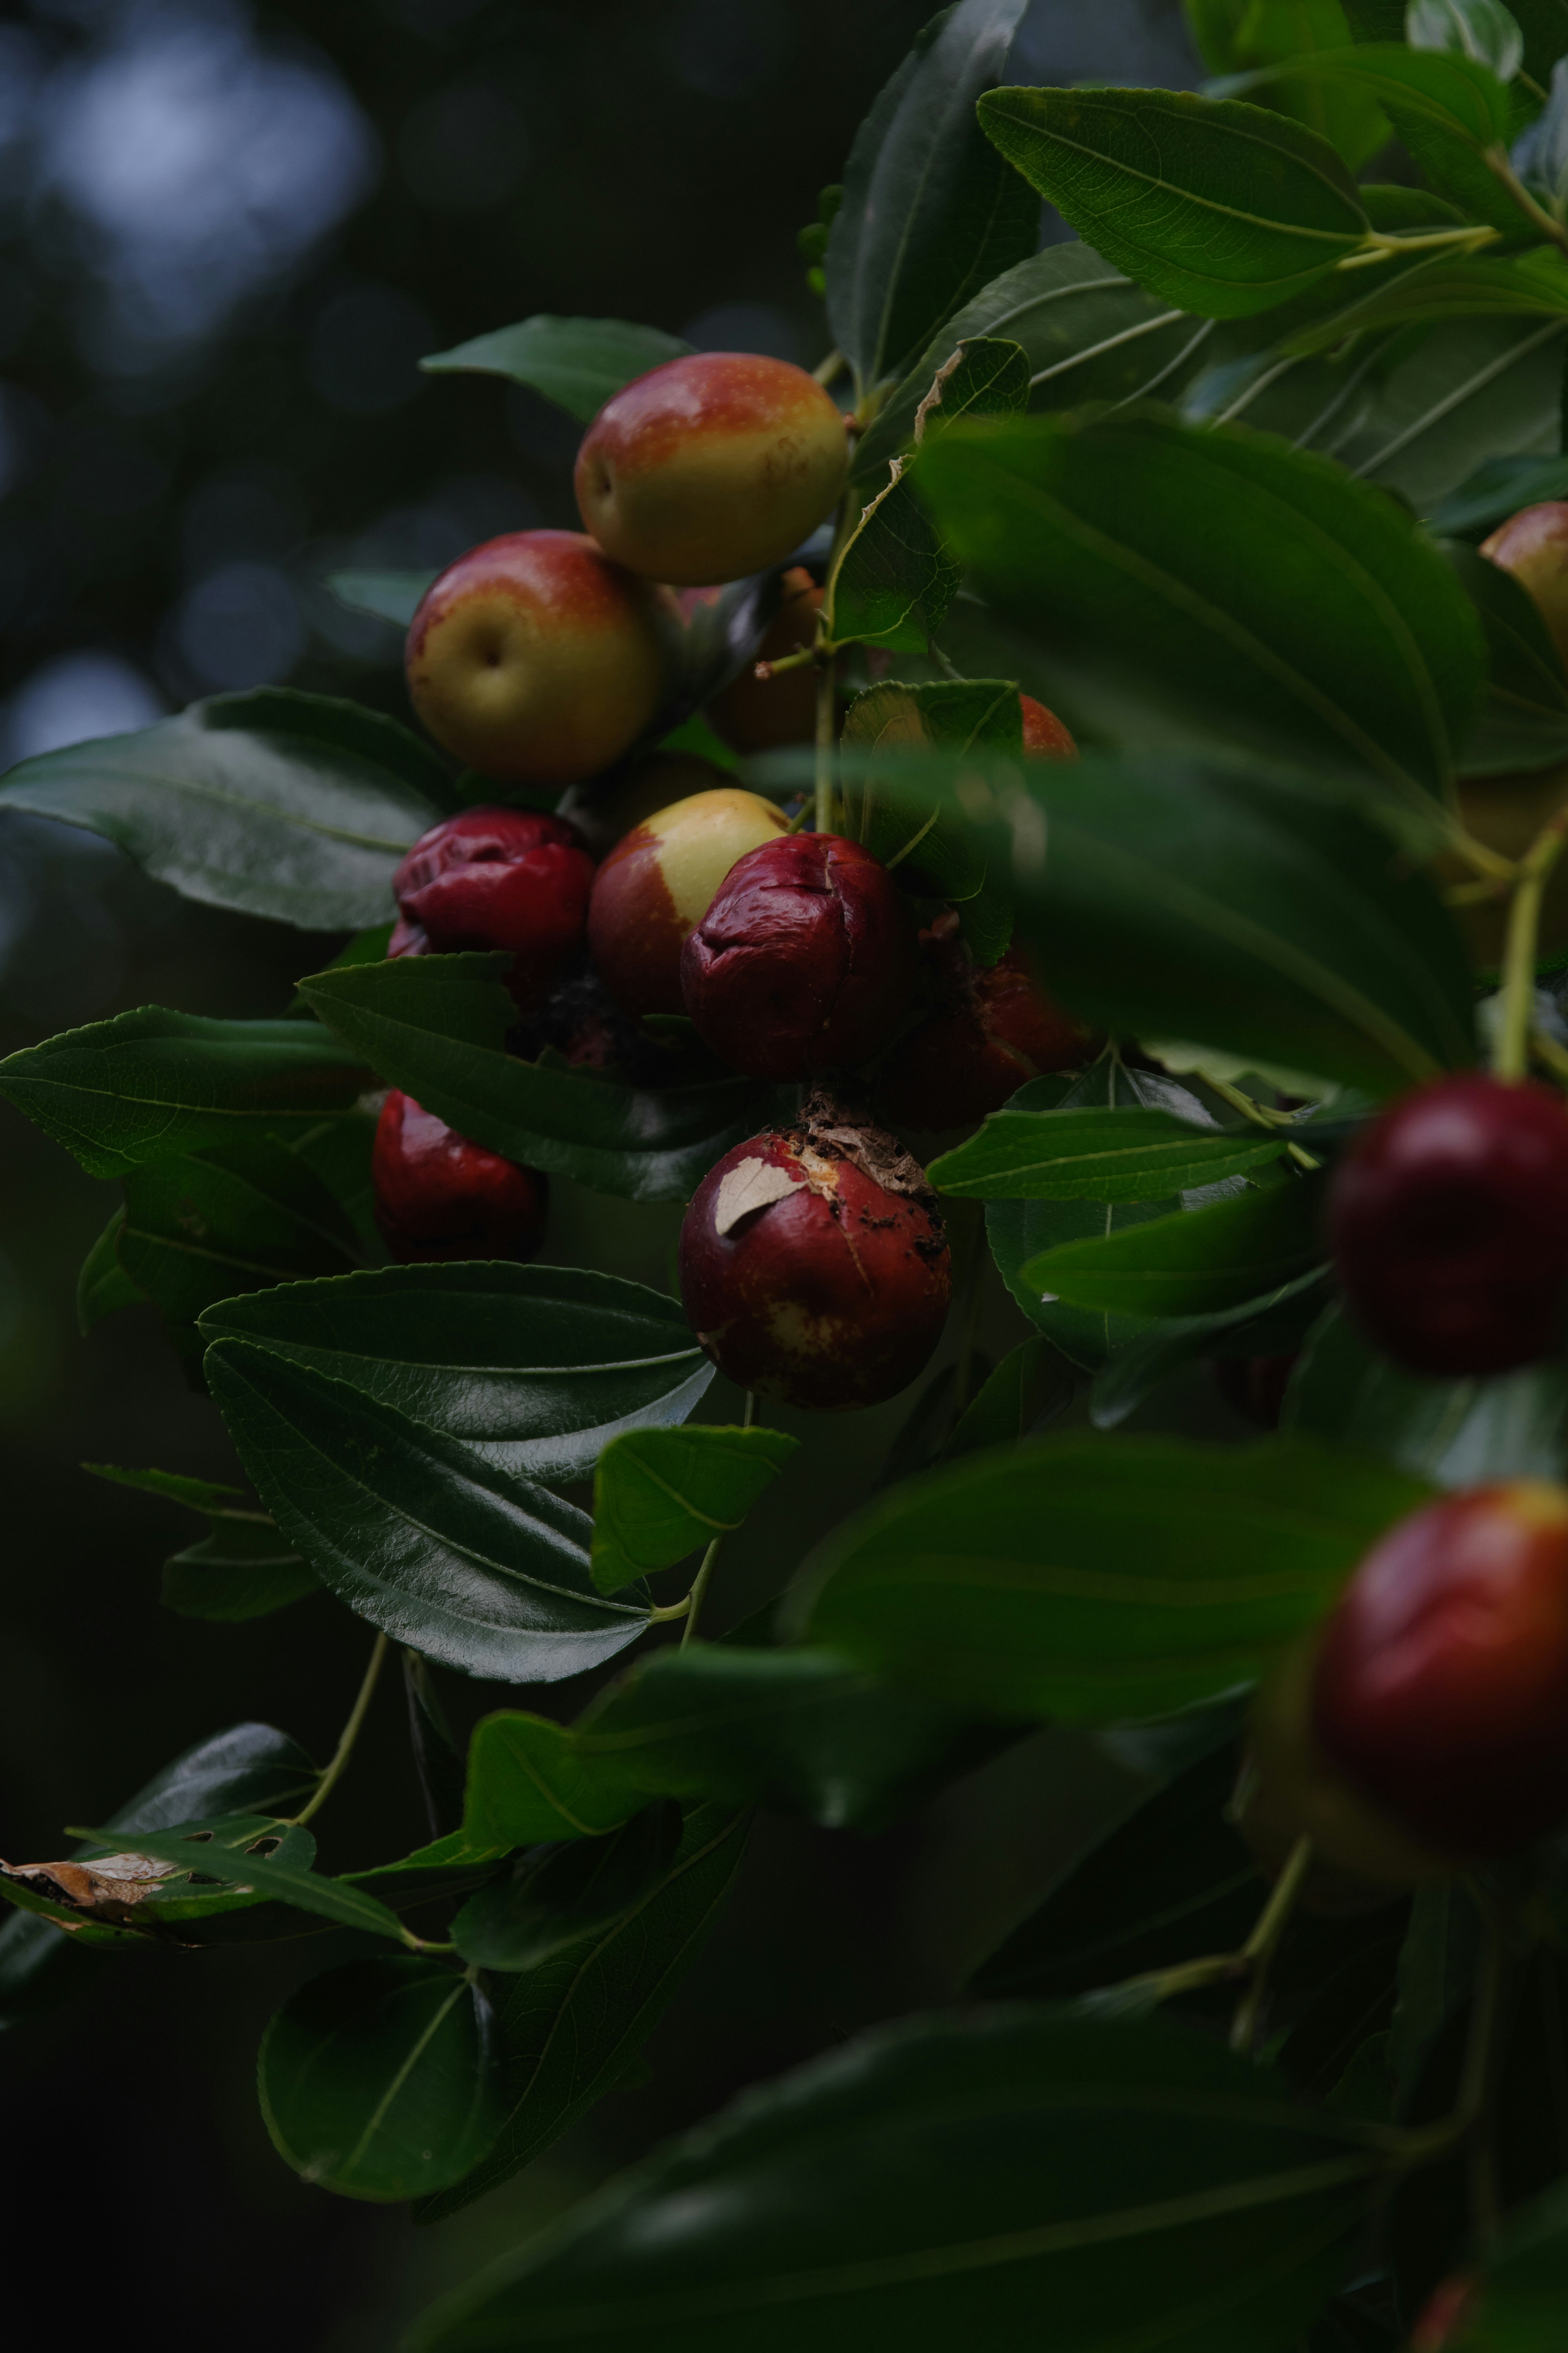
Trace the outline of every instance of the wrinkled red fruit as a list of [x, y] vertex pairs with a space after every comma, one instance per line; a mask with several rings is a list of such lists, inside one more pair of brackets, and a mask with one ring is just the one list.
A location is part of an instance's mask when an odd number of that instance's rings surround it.
[[388, 1094], [379, 1118], [372, 1156], [375, 1220], [395, 1258], [402, 1261], [532, 1257], [542, 1241], [548, 1208], [548, 1181], [539, 1171], [521, 1166], [457, 1134], [406, 1094], [395, 1090]]
[[909, 903], [881, 864], [857, 842], [829, 835], [802, 834], [767, 841], [735, 862], [681, 951], [680, 979], [686, 1008], [705, 1044], [740, 1072], [774, 1082], [793, 1082], [837, 1066], [860, 1062], [884, 1046], [910, 1007], [918, 974], [916, 927]]
[[1441, 1499], [1398, 1523], [1363, 1559], [1325, 1627], [1312, 1688], [1312, 1729], [1324, 1754], [1380, 1809], [1428, 1844], [1451, 1853], [1478, 1857], [1509, 1852], [1568, 1819], [1568, 1489], [1535, 1480], [1496, 1483]]
[[1399, 1099], [1364, 1131], [1336, 1173], [1331, 1202], [1331, 1239], [1337, 1270], [1354, 1316], [1379, 1347], [1415, 1372], [1448, 1377], [1494, 1374], [1547, 1356], [1561, 1341], [1568, 1303], [1568, 1105], [1544, 1087], [1470, 1073], [1436, 1081]]
[[1022, 1085], [1043, 1073], [1081, 1067], [1093, 1053], [1094, 1033], [1037, 987], [1021, 950], [1010, 950], [993, 968], [977, 970], [960, 940], [932, 933], [921, 939], [927, 986], [938, 998], [936, 1010], [900, 1040], [877, 1085], [879, 1111], [896, 1125], [942, 1128], [973, 1124], [1003, 1106]]
[[515, 959], [507, 983], [521, 1008], [533, 1004], [584, 937], [594, 865], [574, 827], [553, 817], [500, 807], [469, 808], [431, 828], [409, 850], [394, 875], [393, 887], [400, 915], [387, 951], [390, 956], [491, 948], [511, 949]]
[[1057, 715], [1035, 698], [1020, 692], [1019, 699], [1023, 729], [1023, 750], [1026, 755], [1062, 758], [1076, 756], [1078, 748], [1071, 733]]
[[1224, 1357], [1212, 1360], [1215, 1383], [1226, 1401], [1239, 1414], [1262, 1429], [1272, 1430], [1279, 1427], [1286, 1390], [1298, 1356], [1298, 1351], [1284, 1354], [1247, 1357]]
[[936, 1205], [919, 1166], [882, 1130], [846, 1119], [820, 1094], [812, 1099], [801, 1125], [785, 1133], [765, 1134], [732, 1149], [706, 1177], [686, 1215], [679, 1244], [680, 1284], [687, 1317], [709, 1357], [737, 1384], [805, 1409], [842, 1409], [873, 1405], [902, 1389], [923, 1367], [940, 1339], [951, 1295], [951, 1261]]

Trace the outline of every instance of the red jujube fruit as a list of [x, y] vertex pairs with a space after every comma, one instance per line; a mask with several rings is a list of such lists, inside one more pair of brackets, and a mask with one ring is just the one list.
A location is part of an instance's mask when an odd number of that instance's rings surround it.
[[782, 1083], [863, 1060], [885, 1045], [910, 1006], [918, 972], [917, 932], [910, 904], [882, 865], [858, 842], [831, 835], [783, 836], [742, 856], [732, 867], [681, 951], [680, 980], [687, 1010], [705, 1043], [733, 1068], [750, 1076]]
[[1001, 1108], [1023, 1084], [1047, 1072], [1080, 1068], [1095, 1050], [1094, 1033], [1037, 987], [1021, 950], [1011, 949], [994, 967], [976, 969], [960, 940], [931, 934], [921, 937], [926, 985], [938, 1000], [932, 1013], [900, 1040], [877, 1084], [878, 1109], [895, 1124], [941, 1128], [971, 1124]]
[[404, 1092], [395, 1090], [387, 1095], [377, 1124], [372, 1163], [375, 1219], [393, 1256], [400, 1261], [532, 1257], [542, 1242], [548, 1209], [548, 1181], [542, 1173], [512, 1162], [456, 1133]]
[[797, 1128], [757, 1136], [727, 1154], [704, 1180], [686, 1216], [679, 1242], [679, 1284], [688, 1318], [707, 1355], [737, 1384], [804, 1409], [841, 1409], [873, 1405], [900, 1390], [922, 1370], [941, 1336], [951, 1296], [951, 1262], [938, 1208], [919, 1166], [883, 1131], [851, 1118], [817, 1095]]
[[431, 828], [406, 853], [392, 881], [400, 916], [388, 948], [389, 956], [493, 948], [514, 952], [508, 985], [521, 1008], [536, 1001], [583, 939], [595, 867], [574, 827], [550, 815], [491, 807], [468, 809]]
[[1353, 1316], [1378, 1346], [1413, 1371], [1443, 1377], [1499, 1373], [1548, 1356], [1562, 1340], [1568, 1303], [1568, 1104], [1542, 1086], [1467, 1073], [1437, 1080], [1397, 1100], [1363, 1132], [1337, 1170], [1331, 1198], [1331, 1241], [1337, 1270]]

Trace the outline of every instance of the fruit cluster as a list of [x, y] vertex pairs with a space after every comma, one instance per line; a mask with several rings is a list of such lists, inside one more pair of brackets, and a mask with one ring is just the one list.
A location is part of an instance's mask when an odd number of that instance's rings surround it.
[[[1017, 954], [977, 970], [949, 909], [917, 901], [859, 840], [807, 829], [701, 758], [654, 749], [680, 620], [678, 596], [780, 566], [837, 503], [848, 464], [844, 417], [815, 379], [784, 362], [702, 353], [658, 367], [613, 397], [585, 435], [575, 479], [585, 534], [539, 530], [493, 541], [464, 555], [427, 591], [409, 630], [406, 675], [416, 712], [444, 748], [506, 788], [565, 787], [552, 814], [510, 806], [469, 807], [416, 841], [395, 873], [392, 957], [481, 948], [507, 951], [518, 1053], [550, 1051], [645, 1086], [722, 1071], [816, 1090], [798, 1125], [762, 1134], [721, 1160], [690, 1205], [679, 1250], [686, 1310], [709, 1356], [742, 1385], [808, 1408], [868, 1405], [905, 1387], [935, 1348], [950, 1297], [950, 1266], [941, 1219], [921, 1169], [873, 1114], [921, 1128], [969, 1124], [1002, 1103], [1026, 1078], [1083, 1061], [1089, 1033], [1045, 997]], [[396, 1092], [382, 1110], [374, 1160], [377, 1219], [395, 1257], [530, 1256], [542, 1243], [546, 1179], [456, 1134]], [[816, 724], [816, 682], [809, 661], [770, 676], [770, 664], [813, 651], [822, 590], [799, 563], [785, 567], [759, 664], [712, 698], [710, 723], [739, 751], [809, 739]], [[1043, 705], [1019, 697], [1023, 747], [1033, 755], [1070, 756], [1072, 737]]]

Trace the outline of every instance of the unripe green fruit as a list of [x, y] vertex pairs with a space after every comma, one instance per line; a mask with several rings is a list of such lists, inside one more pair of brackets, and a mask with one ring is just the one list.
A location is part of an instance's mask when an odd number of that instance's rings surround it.
[[720, 583], [743, 577], [782, 561], [826, 519], [840, 495], [848, 468], [846, 418], [812, 375], [788, 363], [754, 354], [709, 353], [675, 359], [627, 385], [601, 410], [582, 443], [574, 476], [583, 522], [606, 553], [638, 574], [679, 586]]
[[588, 911], [588, 940], [595, 963], [615, 999], [636, 1017], [685, 1012], [680, 982], [680, 954], [692, 927], [702, 919], [728, 872], [741, 857], [788, 830], [784, 816], [772, 803], [736, 787], [694, 794], [661, 809], [639, 824], [619, 842], [598, 871]]
[[565, 785], [596, 774], [624, 755], [654, 719], [666, 689], [674, 617], [651, 585], [608, 561], [595, 541], [576, 533], [542, 531], [508, 535], [476, 547], [441, 575], [426, 593], [410, 628], [405, 656], [409, 691], [416, 712], [438, 744], [485, 776], [507, 783]]

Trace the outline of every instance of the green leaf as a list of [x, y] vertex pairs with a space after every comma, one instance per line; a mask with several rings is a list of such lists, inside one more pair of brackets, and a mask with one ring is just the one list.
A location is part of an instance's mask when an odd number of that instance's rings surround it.
[[1364, 1551], [1390, 1523], [1428, 1499], [1430, 1488], [1373, 1461], [1293, 1440], [1267, 1440], [1241, 1452], [1158, 1440], [1093, 1440], [1072, 1436], [932, 1472], [871, 1504], [835, 1531], [807, 1562], [786, 1609], [791, 1632], [958, 1704], [1091, 1724], [1168, 1713], [1214, 1697], [1255, 1676], [1276, 1647], [1317, 1621]]
[[1462, 758], [1465, 773], [1487, 776], [1554, 765], [1568, 758], [1568, 678], [1538, 605], [1509, 572], [1457, 541], [1447, 550], [1457, 573], [1475, 605], [1488, 638], [1491, 681], [1487, 701]]
[[226, 1302], [203, 1319], [205, 1338], [247, 1340], [395, 1409], [462, 1445], [482, 1463], [528, 1479], [555, 1482], [585, 1475], [607, 1442], [625, 1430], [682, 1422], [706, 1390], [713, 1370], [693, 1339], [679, 1303], [668, 1295], [595, 1270], [497, 1263], [393, 1267]]
[[1374, 776], [1398, 798], [1415, 807], [1447, 789], [1456, 745], [1467, 733], [1483, 688], [1484, 651], [1477, 620], [1439, 554], [1393, 501], [1349, 480], [1339, 467], [1235, 427], [1197, 431], [1150, 413], [1089, 422], [1045, 418], [957, 426], [918, 457], [917, 480], [953, 552], [994, 604], [1028, 627], [1137, 672], [1134, 691], [1156, 687], [1176, 709], [1224, 710], [1227, 739]]
[[859, 396], [902, 375], [941, 328], [994, 277], [1031, 254], [1038, 239], [1038, 210], [1030, 190], [983, 136], [975, 120], [975, 99], [997, 80], [1027, 0], [963, 0], [933, 19], [875, 101], [856, 136], [846, 168], [843, 197], [829, 233], [826, 260], [826, 311], [835, 341], [853, 366]]
[[461, 1957], [474, 1966], [512, 1972], [537, 1968], [642, 1907], [675, 1863], [683, 1835], [679, 1809], [670, 1800], [657, 1800], [604, 1838], [573, 1842], [518, 1861], [510, 1875], [492, 1881], [468, 1899], [453, 1924], [452, 1936]]
[[628, 1432], [613, 1439], [599, 1458], [595, 1482], [592, 1573], [596, 1588], [606, 1594], [675, 1563], [739, 1526], [797, 1451], [800, 1440], [772, 1429], [688, 1425], [683, 1429], [652, 1429]]
[[1297, 1352], [1322, 1312], [1332, 1284], [1329, 1270], [1316, 1268], [1258, 1297], [1211, 1313], [1165, 1319], [1128, 1342], [1097, 1374], [1090, 1392], [1090, 1419], [1097, 1429], [1110, 1430], [1125, 1419], [1165, 1377], [1197, 1356], [1229, 1357], [1286, 1355]]
[[83, 1463], [80, 1467], [90, 1474], [111, 1483], [179, 1502], [204, 1514], [229, 1514], [235, 1500], [243, 1497], [243, 1489], [228, 1484], [213, 1482], [153, 1468], [132, 1469], [106, 1464]]
[[1487, 2257], [1472, 2304], [1459, 2321], [1458, 2332], [1447, 2341], [1453, 2353], [1554, 2353], [1562, 2334], [1562, 2316], [1568, 2298], [1568, 2186], [1558, 2184], [1509, 2215]]
[[1208, 1184], [1279, 1157], [1286, 1139], [1253, 1129], [1229, 1133], [1194, 1126], [1167, 1111], [1151, 1106], [1022, 1110], [1010, 1107], [988, 1116], [976, 1136], [930, 1164], [927, 1176], [938, 1190], [963, 1198], [1150, 1201]]
[[171, 1556], [163, 1564], [160, 1597], [163, 1606], [178, 1615], [222, 1623], [239, 1623], [269, 1614], [321, 1589], [313, 1570], [260, 1514], [247, 1518], [226, 1516], [207, 1537]]
[[722, 1807], [701, 1807], [686, 1817], [679, 1850], [670, 1866], [613, 1915], [497, 1988], [496, 2062], [506, 2120], [489, 2152], [460, 2183], [421, 2205], [416, 2219], [430, 2223], [452, 2214], [531, 2162], [618, 2081], [658, 2018], [710, 1927], [744, 1850], [748, 1816]]
[[942, 1450], [942, 1459], [948, 1461], [980, 1448], [1017, 1443], [1069, 1402], [1077, 1384], [1077, 1368], [1048, 1339], [1041, 1336], [1021, 1342], [994, 1369], [964, 1410]]
[[[900, 799], [897, 776], [871, 763], [859, 777], [854, 830], [911, 892], [946, 901], [958, 911], [962, 935], [977, 963], [989, 967], [1006, 950], [1012, 933], [1011, 896], [994, 876], [972, 828], [944, 812]], [[858, 695], [845, 719], [841, 742], [858, 747], [929, 745], [963, 751], [982, 745], [1022, 754], [1022, 714], [1016, 685], [1013, 681], [968, 679], [910, 684], [886, 682]]]
[[1292, 79], [1320, 79], [1361, 90], [1381, 105], [1403, 135], [1405, 121], [1420, 122], [1478, 151], [1510, 141], [1516, 126], [1515, 104], [1510, 93], [1489, 66], [1461, 53], [1388, 43], [1371, 43], [1332, 51], [1302, 54], [1289, 62]]
[[772, 1092], [742, 1079], [642, 1091], [507, 1055], [503, 1042], [516, 1013], [499, 980], [503, 956], [430, 956], [323, 973], [301, 983], [301, 992], [324, 1020], [392, 1084], [405, 1089], [459, 1133], [512, 1159], [632, 1200], [685, 1200], [718, 1157], [767, 1122], [775, 1103]]
[[923, 652], [946, 614], [959, 586], [959, 573], [932, 529], [929, 516], [902, 478], [902, 461], [894, 459], [889, 469], [889, 479], [864, 508], [854, 533], [838, 554], [824, 602], [823, 621], [830, 638], [838, 644], [870, 643], [890, 649]]
[[66, 1032], [0, 1060], [0, 1092], [97, 1176], [119, 1176], [161, 1156], [317, 1125], [324, 1113], [349, 1111], [369, 1077], [363, 1061], [320, 1024], [292, 1020], [228, 1021], [149, 1007]]
[[95, 1241], [79, 1271], [77, 1292], [78, 1328], [84, 1339], [104, 1316], [119, 1309], [144, 1303], [145, 1297], [122, 1267], [115, 1246], [124, 1220], [124, 1210], [117, 1208]]
[[117, 1242], [121, 1265], [133, 1282], [174, 1322], [191, 1322], [220, 1299], [290, 1280], [341, 1272], [358, 1257], [357, 1238], [321, 1178], [285, 1146], [267, 1135], [248, 1135], [237, 1142], [211, 1146], [202, 1153], [171, 1154], [126, 1173], [127, 1210]]
[[887, 1690], [846, 1661], [826, 1651], [773, 1650], [696, 1641], [643, 1658], [569, 1727], [521, 1711], [490, 1715], [477, 1726], [470, 1747], [466, 1825], [475, 1846], [510, 1848], [598, 1834], [614, 1828], [657, 1797], [763, 1804], [808, 1816], [827, 1828], [881, 1829], [925, 1795], [990, 1754], [994, 1739], [955, 1713], [906, 1693]]
[[[401, 1941], [405, 1933], [395, 1914], [374, 1897], [340, 1881], [246, 1852], [233, 1857], [234, 1883], [344, 1926]], [[223, 1850], [214, 1842], [193, 1842], [188, 1825], [185, 1834], [174, 1831], [153, 1834], [140, 1827], [135, 1830], [135, 1852], [206, 1873], [218, 1860]], [[71, 1833], [90, 1841], [89, 1852], [112, 1852], [113, 1832], [104, 1830], [85, 1830]]]
[[365, 612], [406, 629], [424, 596], [438, 575], [434, 572], [355, 569], [336, 572], [326, 576], [324, 585], [337, 600], [352, 609]]
[[1285, 337], [1286, 352], [1311, 353], [1382, 327], [1471, 316], [1534, 317], [1562, 322], [1568, 314], [1568, 262], [1554, 247], [1540, 247], [1511, 256], [1435, 256], [1400, 273], [1392, 282], [1382, 280], [1358, 290], [1358, 298], [1325, 320], [1309, 322]]
[[624, 385], [665, 363], [690, 353], [691, 345], [658, 329], [611, 319], [583, 319], [538, 314], [515, 325], [474, 338], [447, 352], [426, 356], [419, 364], [428, 373], [473, 372], [498, 375], [532, 388], [585, 426]]
[[1487, 1379], [1437, 1380], [1408, 1373], [1375, 1351], [1337, 1306], [1316, 1327], [1287, 1396], [1285, 1425], [1321, 1440], [1352, 1441], [1445, 1487], [1464, 1488], [1495, 1479], [1525, 1478], [1568, 1479], [1568, 1368], [1553, 1361]]
[[1464, 57], [1486, 67], [1502, 82], [1511, 81], [1523, 61], [1523, 37], [1516, 19], [1500, 0], [1411, 0], [1405, 17], [1407, 45], [1415, 49], [1442, 51]]
[[1369, 225], [1353, 183], [1334, 149], [1313, 131], [1257, 106], [1171, 91], [1097, 88], [1069, 90], [998, 89], [980, 100], [979, 121], [999, 150], [1100, 253], [1153, 294], [1186, 311], [1218, 319], [1267, 311], [1312, 284], [1365, 241]]
[[[1336, 48], [1346, 45], [1351, 36], [1340, 0], [1187, 0], [1187, 19], [1211, 72], [1219, 75], [1245, 72], [1282, 62], [1306, 50]], [[1389, 126], [1375, 104], [1360, 92], [1284, 79], [1260, 91], [1266, 102], [1300, 121], [1329, 141], [1353, 171], [1367, 161], [1389, 140]]]
[[792, 2074], [663, 2150], [426, 2313], [409, 2338], [411, 2353], [467, 2353], [575, 2341], [612, 2353], [784, 2353], [807, 2342], [824, 2353], [880, 2346], [1024, 2345], [1047, 2317], [1052, 2352], [1286, 2353], [1335, 2281], [1379, 2161], [1347, 2127], [1296, 2104], [1277, 2078], [1164, 2021], [1098, 2023], [1063, 2013], [1005, 2010], [972, 2019], [921, 2018], [870, 2035]]
[[1568, 498], [1568, 456], [1553, 454], [1487, 459], [1432, 510], [1428, 527], [1438, 535], [1474, 540], [1488, 533], [1526, 505]]
[[962, 343], [982, 338], [1015, 342], [1026, 356], [1035, 408], [1072, 408], [1091, 401], [1124, 401], [1156, 393], [1173, 399], [1198, 363], [1215, 331], [1213, 324], [1161, 303], [1083, 242], [1049, 246], [994, 280], [946, 325], [885, 402], [856, 448], [851, 477], [857, 485], [872, 489], [885, 480], [889, 461], [912, 444], [917, 415], [940, 370]]
[[1452, 1883], [1417, 1889], [1413, 1900], [1409, 1926], [1399, 1957], [1396, 1997], [1386, 2059], [1402, 2108], [1408, 2102], [1446, 2027], [1471, 1998], [1480, 1950], [1480, 1925], [1475, 1903], [1459, 1883]]
[[1323, 1184], [1304, 1176], [1138, 1226], [1120, 1234], [1058, 1244], [1025, 1264], [1019, 1280], [1075, 1306], [1114, 1313], [1174, 1316], [1207, 1314], [1254, 1301], [1297, 1280], [1322, 1261]]
[[1030, 358], [1020, 344], [1009, 339], [974, 338], [959, 342], [949, 359], [939, 367], [917, 413], [914, 438], [919, 442], [942, 431], [963, 416], [1006, 417], [1028, 407], [1031, 387]]
[[379, 2201], [403, 2200], [443, 2188], [469, 2170], [494, 2140], [504, 2115], [494, 2067], [490, 2010], [482, 1992], [449, 1966], [415, 1956], [364, 1958], [314, 1978], [291, 1996], [265, 2030], [258, 2060], [258, 2089], [263, 2117], [278, 2153], [308, 2181], [344, 2195]]
[[405, 852], [450, 806], [444, 767], [434, 752], [398, 723], [353, 702], [276, 687], [196, 702], [180, 716], [133, 733], [94, 739], [24, 761], [0, 782], [0, 807], [16, 807], [100, 833], [185, 897], [315, 930], [355, 927], [383, 920], [389, 907], [391, 877]]
[[599, 1598], [589, 1578], [587, 1517], [542, 1487], [487, 1465], [465, 1446], [344, 1382], [252, 1342], [225, 1337], [210, 1345], [204, 1363], [208, 1381], [247, 1472], [284, 1535], [338, 1599], [395, 1639], [441, 1662], [501, 1681], [549, 1683], [604, 1662], [638, 1637], [648, 1622], [644, 1606]]

